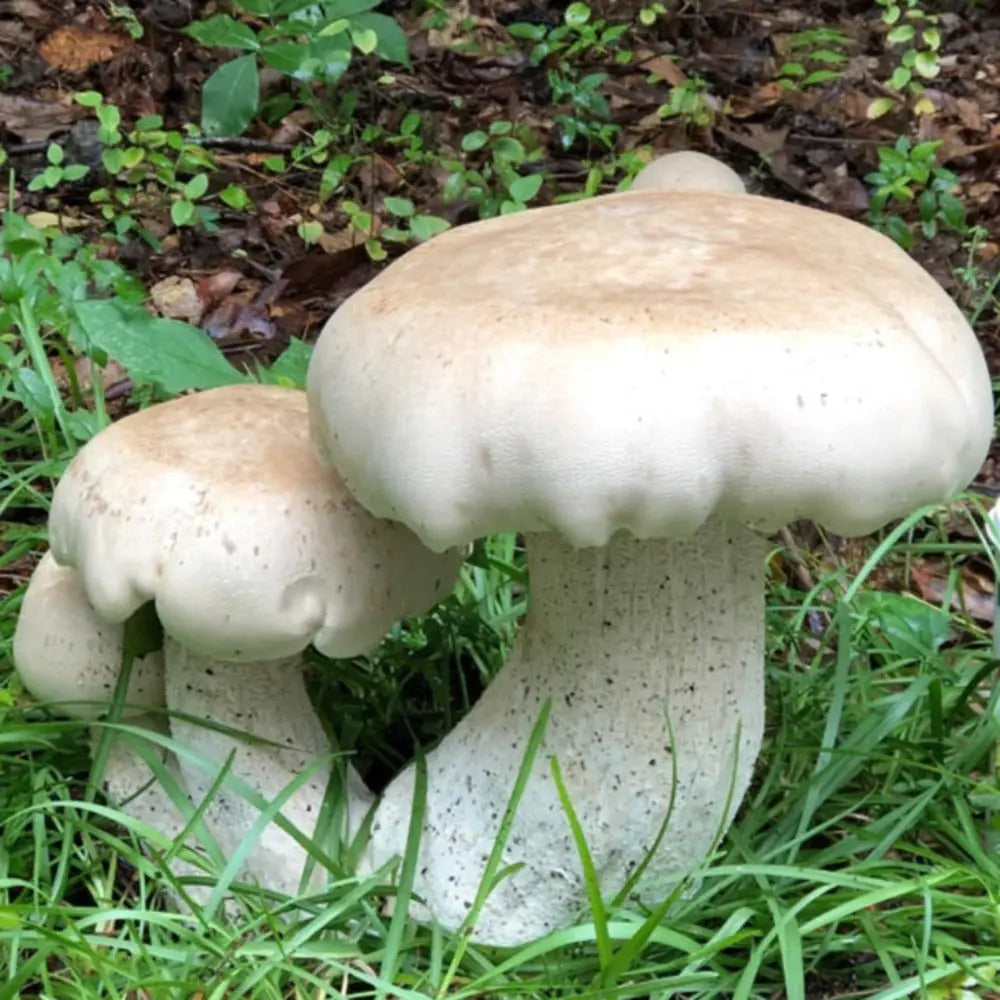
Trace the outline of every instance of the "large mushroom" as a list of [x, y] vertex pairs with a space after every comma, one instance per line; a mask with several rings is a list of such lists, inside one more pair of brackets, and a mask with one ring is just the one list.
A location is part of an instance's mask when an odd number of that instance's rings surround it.
[[[376, 520], [348, 494], [335, 471], [319, 462], [309, 444], [305, 393], [261, 385], [239, 385], [181, 398], [126, 416], [90, 441], [75, 458], [55, 490], [50, 519], [51, 552], [55, 562], [75, 573], [97, 620], [114, 626], [151, 601], [164, 628], [165, 696], [185, 787], [196, 804], [204, 798], [232, 754], [230, 773], [204, 815], [223, 852], [230, 855], [260, 821], [258, 794], [268, 803], [285, 794], [281, 813], [306, 836], [312, 835], [332, 771], [330, 740], [310, 704], [303, 680], [301, 654], [310, 643], [330, 657], [353, 656], [370, 650], [395, 620], [424, 610], [449, 591], [461, 559], [458, 553], [430, 554], [404, 526]], [[248, 856], [247, 874], [269, 889], [295, 891], [308, 855], [294, 838], [272, 823], [263, 830]], [[355, 830], [372, 800], [357, 775], [348, 767], [346, 794], [349, 829]], [[308, 768], [310, 778], [288, 796], [289, 783]], [[67, 692], [49, 684], [43, 693], [67, 698]], [[251, 735], [248, 742], [226, 729]]]
[[[533, 725], [547, 701], [552, 712], [502, 857], [509, 873], [492, 889], [472, 934], [480, 941], [513, 945], [574, 921], [587, 906], [579, 854], [549, 766], [556, 757], [606, 897], [616, 895], [648, 859], [636, 891], [652, 902], [700, 863], [730, 822], [749, 784], [763, 731], [763, 532], [807, 516], [842, 534], [859, 534], [963, 488], [980, 465], [992, 432], [991, 386], [977, 341], [959, 311], [929, 275], [886, 237], [833, 215], [773, 200], [717, 192], [644, 190], [526, 212], [457, 228], [406, 254], [336, 310], [317, 343], [308, 383], [314, 440], [368, 511], [407, 524], [431, 549], [444, 549], [493, 532], [523, 531], [531, 580], [530, 608], [514, 652], [476, 707], [427, 757], [427, 793], [415, 890], [434, 919], [456, 928], [469, 914]], [[375, 813], [370, 861], [377, 865], [403, 850], [415, 778], [412, 767], [392, 781]]]

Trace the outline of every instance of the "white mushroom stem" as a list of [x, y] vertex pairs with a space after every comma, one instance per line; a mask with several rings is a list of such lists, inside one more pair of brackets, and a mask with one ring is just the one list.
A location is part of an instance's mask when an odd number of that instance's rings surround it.
[[[532, 729], [546, 700], [552, 701], [547, 731], [517, 812], [503, 861], [524, 866], [494, 888], [475, 926], [476, 940], [511, 946], [570, 923], [587, 905], [579, 857], [551, 775], [549, 758], [555, 756], [587, 839], [605, 898], [615, 896], [650, 851], [674, 801], [665, 833], [637, 888], [651, 904], [701, 861], [731, 820], [750, 781], [763, 730], [763, 540], [740, 525], [709, 523], [688, 541], [640, 540], [618, 533], [605, 548], [576, 550], [554, 534], [527, 537], [531, 585], [530, 610], [512, 657], [470, 713], [427, 757], [427, 798], [415, 891], [427, 904], [417, 914], [454, 928], [464, 920], [476, 893]], [[368, 861], [377, 867], [403, 851], [412, 801], [413, 767], [392, 781], [375, 815]]]
[[[235, 664], [195, 654], [167, 636], [166, 641], [166, 695], [174, 740], [188, 751], [179, 761], [185, 787], [197, 806], [210, 794], [222, 768], [233, 755], [224, 783], [216, 790], [204, 818], [226, 856], [230, 857], [249, 834], [253, 838], [243, 875], [269, 889], [291, 895], [298, 892], [309, 854], [303, 846], [271, 820], [261, 831], [261, 809], [246, 796], [246, 786], [269, 804], [281, 798], [280, 814], [308, 838], [314, 834], [334, 766], [329, 739], [312, 707], [303, 679], [301, 654], [273, 661]], [[347, 779], [344, 786], [348, 837], [355, 834], [374, 798], [353, 768], [346, 764]], [[289, 795], [288, 786], [307, 770], [311, 776]], [[220, 726], [252, 737], [249, 741], [219, 730]], [[326, 874], [317, 864], [310, 885]]]

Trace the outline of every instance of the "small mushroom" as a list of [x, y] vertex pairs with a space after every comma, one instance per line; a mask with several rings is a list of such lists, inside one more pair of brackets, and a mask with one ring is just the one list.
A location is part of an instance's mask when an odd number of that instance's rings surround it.
[[[285, 800], [280, 812], [303, 833], [312, 835], [332, 770], [330, 742], [309, 701], [303, 681], [301, 654], [310, 643], [330, 657], [353, 656], [370, 650], [398, 617], [421, 612], [449, 591], [460, 563], [459, 553], [432, 554], [403, 526], [375, 520], [346, 492], [336, 472], [320, 463], [309, 444], [305, 393], [261, 385], [235, 385], [177, 399], [124, 417], [86, 444], [67, 469], [54, 494], [49, 526], [54, 560], [78, 573], [87, 598], [101, 622], [120, 623], [151, 600], [165, 631], [165, 690], [185, 787], [196, 804], [207, 795], [231, 753], [231, 774], [205, 813], [222, 850], [230, 855], [259, 820], [259, 809], [240, 792], [240, 781], [271, 802], [308, 766], [312, 777]], [[272, 890], [296, 891], [307, 856], [296, 840], [272, 823], [262, 832], [248, 857], [247, 873]], [[348, 769], [346, 793], [349, 828], [355, 830], [372, 801], [358, 776]], [[240, 740], [220, 727], [250, 734], [252, 741]]]
[[737, 173], [720, 161], [703, 153], [685, 150], [666, 154], [656, 158], [639, 171], [632, 183], [630, 191], [661, 190], [690, 190], [713, 191], [736, 194], [746, 193], [744, 183]]
[[[534, 723], [547, 701], [552, 713], [502, 856], [509, 873], [492, 889], [472, 934], [476, 940], [511, 945], [573, 922], [588, 904], [577, 848], [549, 766], [557, 758], [606, 898], [616, 896], [645, 863], [636, 891], [653, 903], [703, 860], [733, 818], [751, 779], [763, 728], [764, 531], [810, 516], [838, 533], [859, 534], [961, 489], [978, 469], [992, 434], [992, 395], [983, 356], [967, 321], [934, 280], [888, 238], [837, 216], [773, 200], [736, 194], [649, 189], [519, 213], [455, 229], [405, 254], [337, 309], [316, 343], [308, 383], [314, 440], [368, 511], [407, 524], [430, 548], [443, 549], [496, 531], [523, 531], [531, 579], [529, 613], [510, 659], [469, 714], [427, 756], [427, 795], [414, 890], [427, 904], [419, 913], [456, 928], [470, 912]], [[415, 776], [410, 767], [389, 784], [373, 822], [370, 862], [377, 865], [404, 849]]]
[[[73, 569], [58, 565], [48, 552], [37, 564], [25, 593], [13, 640], [13, 659], [24, 686], [37, 699], [66, 716], [96, 721], [108, 710], [123, 662], [124, 626], [101, 620], [87, 600], [80, 576]], [[102, 778], [107, 797], [127, 813], [171, 839], [178, 837], [185, 822], [142, 758], [129, 748], [129, 740], [115, 736]], [[166, 732], [163, 654], [158, 650], [134, 659], [120, 720], [155, 732]], [[100, 733], [95, 729], [91, 739], [96, 743]], [[177, 763], [167, 758], [166, 765], [174, 768]]]

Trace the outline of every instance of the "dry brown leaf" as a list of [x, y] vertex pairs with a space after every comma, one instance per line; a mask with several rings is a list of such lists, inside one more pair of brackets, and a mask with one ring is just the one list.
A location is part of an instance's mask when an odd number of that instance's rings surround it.
[[27, 45], [31, 40], [31, 33], [27, 26], [17, 21], [0, 21], [0, 45], [12, 47]]
[[[963, 610], [976, 620], [987, 623], [994, 621], [995, 611], [994, 589], [992, 581], [964, 566], [958, 581], [958, 585], [951, 597], [951, 608], [957, 611]], [[948, 571], [943, 567], [937, 567], [931, 562], [914, 564], [911, 568], [910, 576], [919, 596], [929, 603], [940, 606], [951, 585]]]
[[72, 73], [82, 73], [93, 65], [110, 61], [131, 44], [129, 39], [119, 35], [78, 26], [72, 25], [57, 29], [39, 44], [38, 52], [50, 67]]
[[359, 235], [353, 227], [349, 225], [334, 233], [324, 231], [318, 239], [319, 246], [328, 254], [333, 254], [354, 247], [359, 241]]
[[203, 278], [197, 284], [198, 294], [208, 307], [212, 307], [231, 295], [237, 285], [243, 278], [242, 272], [234, 269], [224, 269]]
[[36, 100], [16, 95], [0, 93], [0, 124], [26, 142], [45, 141], [55, 133], [63, 131], [78, 117], [83, 114], [83, 110], [66, 104]]
[[170, 319], [182, 320], [197, 325], [204, 314], [205, 306], [193, 281], [189, 278], [173, 275], [156, 282], [150, 289], [150, 298], [155, 309], [163, 316]]
[[671, 86], [682, 86], [688, 81], [688, 77], [672, 59], [667, 54], [661, 54], [642, 61], [640, 64], [644, 70], [658, 77]]

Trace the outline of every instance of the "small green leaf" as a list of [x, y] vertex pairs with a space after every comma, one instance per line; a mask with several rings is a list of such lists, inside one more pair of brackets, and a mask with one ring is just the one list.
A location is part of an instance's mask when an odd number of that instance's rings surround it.
[[462, 137], [461, 144], [462, 150], [466, 152], [472, 152], [480, 150], [488, 143], [489, 139], [485, 132], [479, 130], [467, 133]]
[[873, 120], [879, 118], [892, 111], [896, 106], [895, 100], [889, 97], [881, 97], [873, 100], [868, 106], [866, 110], [866, 118]]
[[897, 66], [890, 78], [888, 82], [890, 87], [897, 90], [903, 90], [912, 78], [912, 74], [911, 70], [904, 66]]
[[418, 214], [413, 217], [410, 223], [410, 231], [417, 240], [424, 242], [445, 231], [450, 228], [450, 224], [446, 219], [433, 215]]
[[243, 134], [259, 108], [259, 77], [255, 55], [249, 54], [225, 63], [213, 72], [203, 85], [201, 122], [204, 133], [209, 136], [237, 136]]
[[188, 200], [195, 201], [204, 196], [207, 191], [209, 179], [206, 173], [194, 175], [184, 186], [184, 195]]
[[917, 53], [914, 65], [914, 68], [919, 75], [926, 79], [930, 79], [936, 77], [940, 71], [940, 65], [937, 53], [922, 51]]
[[312, 245], [316, 243], [323, 234], [323, 227], [321, 223], [315, 220], [306, 220], [299, 223], [297, 227], [297, 232], [300, 238], [308, 245]]
[[567, 7], [564, 16], [564, 21], [566, 25], [577, 27], [583, 26], [590, 20], [591, 14], [591, 8], [586, 4], [577, 0]]
[[538, 193], [542, 184], [543, 177], [541, 173], [516, 177], [508, 186], [509, 193], [512, 198], [522, 203], [526, 203], [532, 200]]
[[73, 97], [76, 102], [84, 107], [95, 109], [101, 106], [103, 102], [103, 97], [99, 92], [93, 91], [83, 91], [74, 93]]
[[252, 206], [252, 201], [244, 188], [237, 185], [229, 184], [219, 192], [219, 198], [225, 204], [238, 211], [242, 211], [246, 210]]
[[65, 154], [61, 146], [57, 143], [50, 143], [46, 150], [46, 158], [49, 164], [57, 166], [63, 162]]
[[413, 215], [415, 210], [414, 203], [409, 199], [400, 197], [388, 196], [384, 199], [385, 208], [393, 215], [402, 218], [407, 218]]
[[378, 36], [375, 31], [369, 28], [357, 27], [351, 27], [350, 32], [351, 39], [353, 44], [362, 54], [367, 55], [375, 51], [378, 44]]
[[376, 238], [370, 238], [365, 240], [364, 246], [367, 253], [371, 260], [378, 262], [386, 259], [388, 254], [381, 242]]
[[178, 227], [182, 227], [191, 224], [195, 215], [195, 207], [193, 203], [186, 200], [182, 199], [173, 202], [171, 205], [170, 214], [173, 224]]

